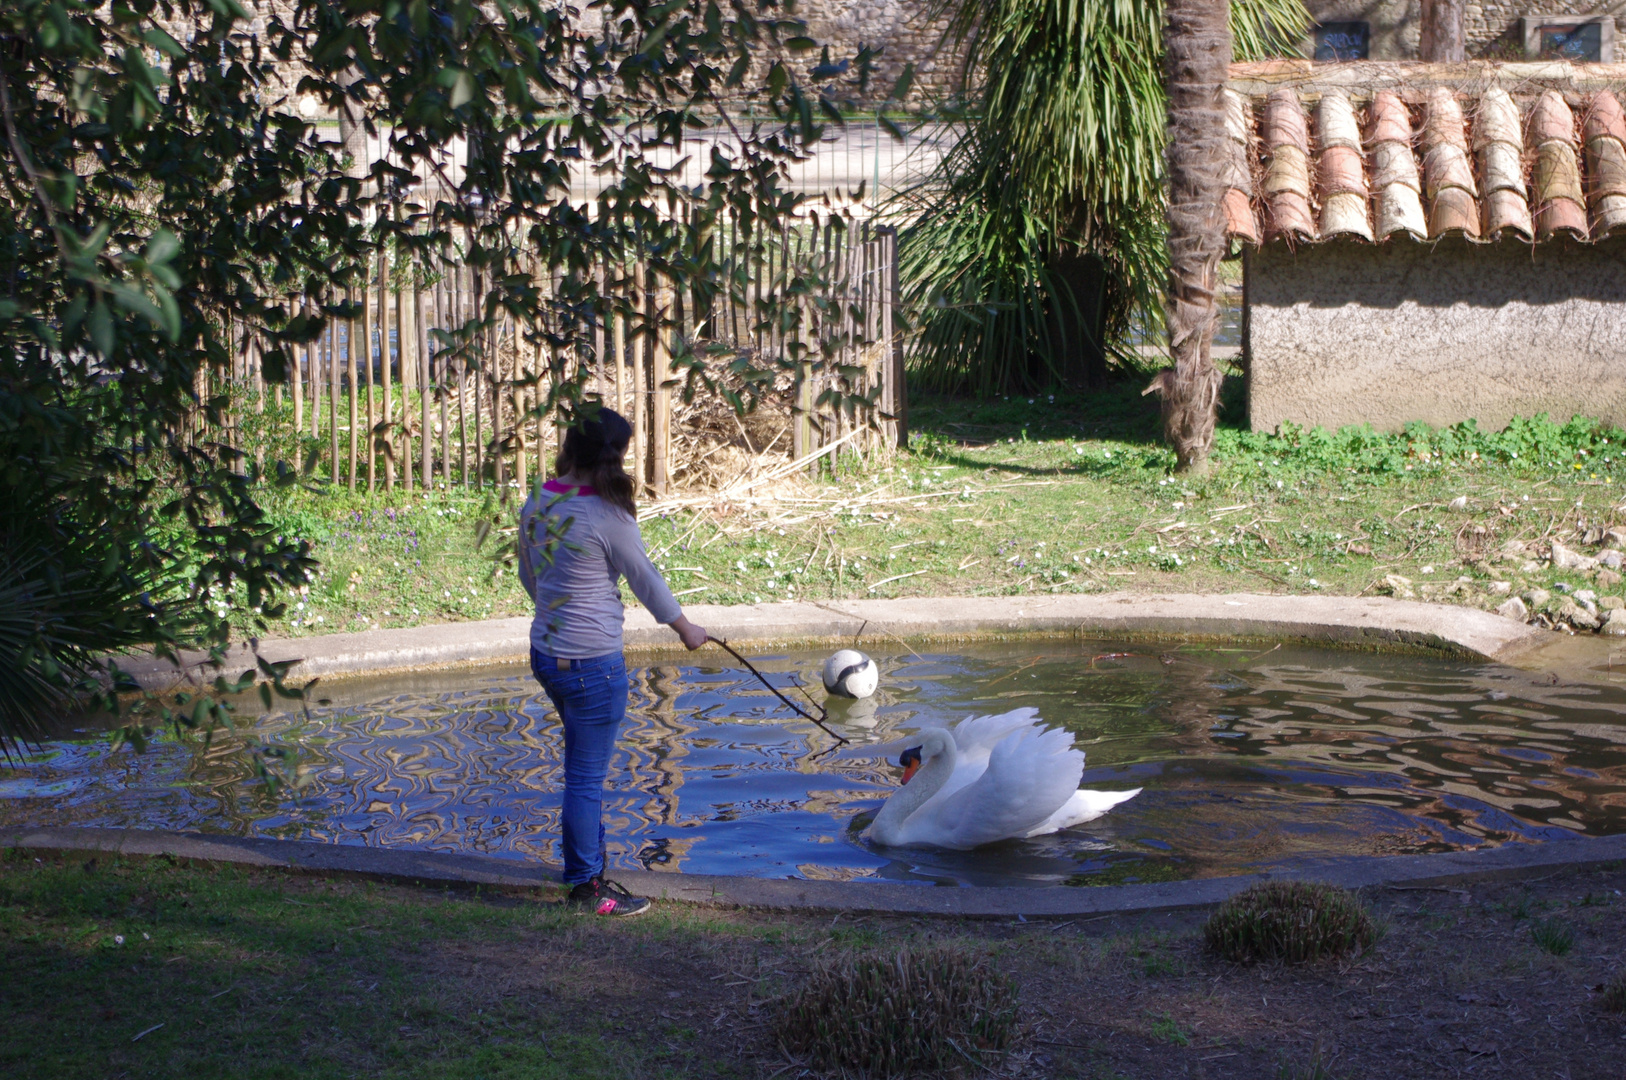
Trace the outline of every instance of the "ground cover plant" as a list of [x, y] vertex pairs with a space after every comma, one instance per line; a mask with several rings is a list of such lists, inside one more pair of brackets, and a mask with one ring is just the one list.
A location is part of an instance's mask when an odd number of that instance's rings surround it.
[[893, 952], [870, 952], [820, 963], [795, 989], [769, 1007], [777, 1041], [794, 1057], [825, 1071], [863, 1076], [888, 1077], [919, 1072], [954, 1073], [982, 1067], [983, 1054], [1005, 1050], [1015, 1037], [1017, 1004], [1014, 984], [982, 958], [945, 948], [903, 949]]
[[[804, 1077], [840, 1075], [800, 1068], [773, 1043], [771, 1005], [801, 987], [829, 956], [943, 949], [985, 957], [990, 972], [1015, 984], [1017, 1008], [1013, 1040], [965, 1075], [1154, 1080], [1407, 1076], [1496, 1078], [1620, 1076], [1626, 1069], [1618, 960], [1626, 946], [1626, 869], [1616, 866], [1564, 873], [1535, 882], [1376, 890], [1368, 900], [1389, 931], [1364, 954], [1333, 965], [1231, 965], [1202, 945], [1202, 912], [1073, 921], [968, 921], [736, 911], [664, 904], [640, 920], [615, 921], [565, 913], [544, 894], [433, 889], [239, 869], [12, 851], [0, 859], [1, 1074], [21, 1080], [114, 1076], [561, 1078]], [[1577, 947], [1561, 957], [1540, 950], [1512, 909], [1522, 894], [1530, 907], [1573, 922]]]
[[1292, 964], [1339, 958], [1368, 948], [1377, 937], [1377, 927], [1361, 901], [1346, 889], [1315, 882], [1272, 881], [1254, 885], [1221, 904], [1204, 926], [1204, 937], [1209, 948], [1225, 959], [1235, 962], [1277, 961]]
[[[1621, 584], [1608, 566], [1555, 565], [1553, 542], [1598, 554], [1609, 530], [1626, 521], [1626, 434], [1586, 420], [1519, 419], [1497, 433], [1470, 423], [1444, 429], [1249, 432], [1238, 425], [1241, 406], [1234, 383], [1208, 477], [1173, 477], [1174, 456], [1159, 441], [1156, 407], [1138, 395], [1138, 377], [1088, 395], [1048, 394], [981, 399], [916, 398], [910, 450], [888, 456], [841, 458], [817, 477], [783, 484], [783, 502], [756, 508], [699, 496], [645, 504], [648, 548], [685, 604], [731, 604], [800, 599], [823, 603], [874, 597], [1229, 591], [1358, 595], [1390, 594], [1490, 609], [1525, 596], [1530, 616], [1570, 625], [1559, 609], [1606, 614]], [[527, 614], [530, 606], [501, 556], [517, 505], [486, 494], [442, 491], [366, 496], [312, 489], [269, 497], [269, 512], [281, 529], [309, 540], [322, 567], [274, 632], [295, 635]], [[477, 544], [475, 525], [484, 515], [508, 530]]]

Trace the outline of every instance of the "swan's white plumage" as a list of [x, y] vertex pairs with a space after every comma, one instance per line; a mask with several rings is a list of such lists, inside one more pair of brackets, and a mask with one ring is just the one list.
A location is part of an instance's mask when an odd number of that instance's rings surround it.
[[1003, 839], [1041, 835], [1094, 819], [1139, 792], [1079, 791], [1086, 755], [1072, 746], [1072, 735], [1061, 729], [1043, 729], [1035, 709], [1025, 708], [1002, 714], [969, 718], [949, 730], [933, 729], [920, 733], [923, 765], [913, 780], [890, 798], [869, 828], [871, 839], [885, 845], [925, 845], [964, 850]]

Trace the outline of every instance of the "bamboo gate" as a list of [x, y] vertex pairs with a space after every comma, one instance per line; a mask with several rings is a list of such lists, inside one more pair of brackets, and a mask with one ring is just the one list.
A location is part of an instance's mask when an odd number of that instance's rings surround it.
[[[395, 266], [382, 254], [373, 261], [367, 283], [347, 296], [360, 316], [331, 322], [318, 340], [298, 349], [285, 383], [268, 385], [259, 350], [250, 342], [234, 350], [230, 381], [224, 439], [263, 464], [268, 453], [347, 490], [446, 489], [524, 491], [535, 478], [549, 475], [559, 436], [553, 417], [540, 415], [549, 390], [547, 357], [513, 321], [501, 321], [461, 355], [444, 343], [475, 318], [483, 283], [469, 266]], [[607, 309], [592, 315], [571, 364], [587, 365], [586, 395], [627, 416], [635, 430], [631, 467], [639, 492], [660, 497], [674, 487], [673, 444], [684, 420], [677, 405], [683, 382], [674, 358], [745, 352], [781, 373], [771, 398], [788, 415], [789, 447], [748, 447], [758, 455], [772, 450], [799, 462], [845, 446], [862, 453], [907, 443], [895, 229], [832, 210], [805, 214], [748, 257], [749, 265], [725, 264], [719, 278], [746, 284], [721, 290], [708, 302], [635, 266], [595, 266], [594, 275]], [[643, 334], [615, 309], [644, 312]], [[714, 238], [722, 251], [731, 249], [728, 224]], [[532, 279], [544, 292], [560, 284], [539, 274]]]

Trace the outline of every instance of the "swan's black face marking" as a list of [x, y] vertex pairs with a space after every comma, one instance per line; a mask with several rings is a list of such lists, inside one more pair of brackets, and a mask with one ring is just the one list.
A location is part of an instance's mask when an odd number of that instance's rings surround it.
[[846, 683], [851, 676], [867, 669], [871, 662], [868, 658], [856, 664], [849, 665], [840, 672], [833, 683], [827, 683], [826, 688], [828, 692], [845, 697], [857, 697], [848, 691]]
[[919, 769], [922, 763], [921, 747], [916, 746], [903, 751], [900, 755], [899, 764], [904, 770], [902, 782], [906, 784]]

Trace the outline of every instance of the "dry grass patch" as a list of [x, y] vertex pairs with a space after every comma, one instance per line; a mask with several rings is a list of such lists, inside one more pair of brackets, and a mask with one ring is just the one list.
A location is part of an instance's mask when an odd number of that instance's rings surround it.
[[991, 969], [985, 959], [952, 949], [929, 947], [837, 958], [816, 968], [802, 986], [771, 1004], [773, 1031], [786, 1052], [822, 1070], [878, 1078], [930, 1072], [939, 1075], [982, 1064], [982, 1055], [1007, 1049], [1015, 1037], [1017, 1004], [1015, 982]]
[[1377, 938], [1376, 925], [1360, 900], [1347, 889], [1320, 883], [1302, 882], [1266, 882], [1249, 888], [1224, 902], [1203, 927], [1207, 945], [1221, 956], [1234, 962], [1277, 961], [1294, 964], [1339, 957], [1368, 949]]

